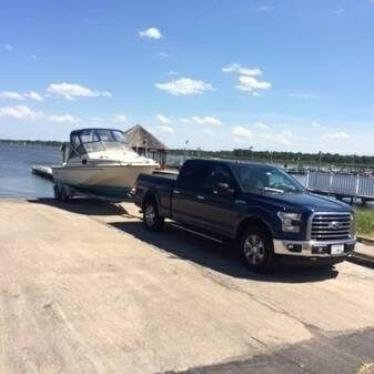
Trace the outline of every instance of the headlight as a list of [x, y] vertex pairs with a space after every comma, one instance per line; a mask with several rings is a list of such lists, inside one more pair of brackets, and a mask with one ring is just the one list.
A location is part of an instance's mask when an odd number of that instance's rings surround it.
[[278, 216], [280, 219], [282, 223], [282, 231], [285, 232], [289, 232], [296, 233], [300, 232], [300, 226], [302, 214], [298, 213], [278, 212]]

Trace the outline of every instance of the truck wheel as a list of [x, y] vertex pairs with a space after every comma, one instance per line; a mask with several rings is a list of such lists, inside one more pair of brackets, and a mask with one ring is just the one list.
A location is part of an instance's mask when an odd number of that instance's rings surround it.
[[273, 266], [274, 262], [274, 256], [273, 243], [271, 237], [268, 232], [264, 229], [260, 227], [254, 226], [249, 226], [240, 240], [240, 248], [242, 256], [247, 265], [251, 270], [259, 272], [265, 272], [271, 270]]
[[143, 221], [147, 229], [151, 231], [160, 231], [164, 223], [164, 218], [159, 215], [157, 206], [156, 202], [152, 199], [148, 199], [145, 203], [143, 209]]

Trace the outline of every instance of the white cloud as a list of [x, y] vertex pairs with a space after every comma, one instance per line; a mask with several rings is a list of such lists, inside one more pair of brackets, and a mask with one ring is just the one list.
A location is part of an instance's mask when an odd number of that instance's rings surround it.
[[194, 116], [191, 118], [191, 122], [202, 125], [206, 125], [214, 127], [218, 127], [222, 126], [222, 122], [218, 119], [214, 117], [210, 116], [198, 117], [200, 116]]
[[179, 75], [179, 73], [178, 72], [173, 70], [170, 70], [166, 73], [169, 75], [176, 76], [174, 75]]
[[158, 29], [154, 27], [151, 27], [147, 29], [139, 32], [139, 36], [143, 38], [158, 39], [162, 38], [163, 35], [162, 34], [159, 29]]
[[240, 126], [236, 126], [231, 129], [231, 133], [235, 140], [240, 141], [252, 139], [252, 132], [250, 129]]
[[22, 105], [17, 105], [15, 106], [11, 106], [1, 107], [0, 110], [0, 117], [6, 117], [16, 119], [33, 119], [40, 118], [44, 115], [40, 112], [36, 112], [29, 108], [29, 107]]
[[243, 75], [244, 76], [239, 76], [238, 81], [239, 79], [239, 84], [236, 86], [239, 90], [251, 92], [253, 91], [255, 92], [258, 90], [265, 90], [271, 88], [271, 83], [265, 81], [261, 81], [253, 76]]
[[107, 91], [101, 91], [95, 90], [78, 84], [72, 83], [62, 82], [60, 83], [53, 83], [48, 86], [47, 91], [54, 94], [61, 96], [69, 100], [73, 100], [77, 97], [97, 97], [101, 96], [106, 97], [112, 97], [111, 93]]
[[123, 124], [127, 122], [127, 116], [124, 114], [117, 114], [113, 116], [112, 121], [113, 123], [118, 124]]
[[165, 59], [170, 56], [169, 55], [167, 52], [166, 52], [161, 51], [157, 53], [157, 56], [161, 58], [161, 59]]
[[236, 88], [243, 91], [251, 92], [255, 96], [259, 96], [257, 91], [270, 89], [272, 87], [271, 83], [260, 79], [259, 77], [262, 75], [262, 71], [258, 68], [249, 68], [243, 67], [236, 63], [234, 63], [221, 69], [226, 73], [233, 73], [237, 74], [239, 83]]
[[12, 91], [3, 91], [1, 92], [0, 93], [0, 98], [3, 99], [19, 100], [23, 100], [23, 96], [20, 93]]
[[255, 124], [255, 128], [263, 130], [269, 130], [270, 128], [271, 127], [266, 124], [261, 122], [256, 122]]
[[34, 91], [27, 92], [25, 93], [21, 93], [13, 91], [4, 91], [0, 92], [0, 99], [19, 100], [30, 99], [38, 101], [43, 101], [43, 97], [41, 95]]
[[208, 135], [213, 135], [214, 134], [213, 130], [209, 128], [205, 128], [204, 130], [203, 128], [203, 132]]
[[5, 44], [4, 45], [4, 49], [8, 51], [12, 51], [14, 49], [13, 45], [12, 45], [8, 43], [7, 43]]
[[64, 123], [68, 124], [77, 123], [81, 122], [81, 119], [73, 116], [69, 114], [55, 115], [48, 115], [40, 111], [33, 111], [30, 107], [23, 105], [12, 106], [0, 107], [0, 117], [13, 119], [20, 120], [43, 120], [49, 122], [60, 123]]
[[347, 132], [342, 131], [338, 131], [336, 132], [328, 133], [323, 136], [322, 139], [322, 140], [327, 141], [343, 141], [351, 139]]
[[156, 118], [157, 120], [158, 121], [163, 124], [168, 124], [172, 123], [172, 119], [171, 118], [166, 116], [162, 114], [157, 114]]
[[42, 96], [38, 93], [34, 91], [29, 91], [31, 92], [24, 93], [24, 97], [27, 98], [34, 100], [39, 101], [39, 102], [44, 100]]
[[278, 132], [266, 132], [260, 134], [261, 137], [273, 143], [274, 144], [279, 145], [279, 144], [287, 146], [291, 145], [294, 137], [293, 133], [289, 130], [284, 130], [277, 133]]
[[180, 118], [180, 122], [184, 123], [185, 124], [189, 124], [193, 121], [189, 118], [184, 117]]
[[174, 129], [172, 127], [165, 125], [160, 125], [155, 128], [161, 132], [169, 134], [174, 134]]
[[241, 75], [258, 76], [262, 75], [262, 71], [258, 68], [244, 68], [240, 65], [236, 63], [233, 63], [229, 65], [223, 68], [222, 67], [222, 72], [231, 73], [237, 73]]
[[211, 90], [213, 89], [212, 85], [203, 81], [199, 80], [195, 80], [188, 78], [181, 78], [179, 79], [168, 82], [162, 83], [156, 83], [155, 86], [159, 89], [168, 92], [168, 93], [176, 96], [183, 95], [201, 94], [205, 91]]
[[67, 123], [69, 124], [81, 122], [81, 120], [80, 119], [69, 114], [66, 114], [62, 115], [52, 115], [48, 116], [48, 119], [53, 122], [60, 123]]

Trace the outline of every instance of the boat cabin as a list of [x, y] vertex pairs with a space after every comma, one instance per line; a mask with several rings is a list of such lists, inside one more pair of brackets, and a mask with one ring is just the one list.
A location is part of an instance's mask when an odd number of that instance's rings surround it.
[[86, 128], [88, 129], [75, 130], [70, 133], [70, 143], [64, 143], [62, 146], [63, 162], [66, 162], [72, 158], [79, 157], [84, 154], [112, 149], [119, 149], [124, 148], [128, 149], [128, 143], [125, 135], [122, 131], [114, 129], [98, 128]]

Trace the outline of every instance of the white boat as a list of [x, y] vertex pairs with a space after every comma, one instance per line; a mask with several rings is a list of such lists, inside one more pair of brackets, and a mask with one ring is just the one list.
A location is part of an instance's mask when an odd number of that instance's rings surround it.
[[53, 177], [57, 187], [63, 186], [76, 188], [94, 193], [116, 197], [124, 196], [132, 189], [139, 174], [143, 173], [150, 174], [160, 165], [153, 160], [139, 155], [130, 148], [127, 144], [125, 135], [122, 131], [113, 129], [91, 128], [72, 131], [70, 135], [70, 143], [65, 143], [62, 148], [63, 156], [63, 161], [61, 165], [52, 167]]

